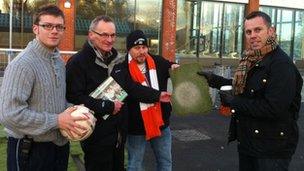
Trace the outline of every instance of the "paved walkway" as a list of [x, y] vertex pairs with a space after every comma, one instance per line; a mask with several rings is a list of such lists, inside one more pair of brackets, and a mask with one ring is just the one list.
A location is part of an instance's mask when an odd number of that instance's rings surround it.
[[[217, 110], [213, 110], [210, 114], [203, 116], [171, 116], [171, 126], [173, 141], [172, 149], [173, 157], [173, 171], [185, 171], [189, 170], [194, 171], [234, 171], [238, 170], [238, 155], [235, 141], [227, 146], [227, 132], [230, 119], [227, 117], [222, 116], [217, 113]], [[301, 171], [304, 167], [304, 110], [301, 108], [300, 117], [298, 124], [300, 129], [299, 133], [300, 133], [299, 143], [297, 149], [290, 166], [290, 171]], [[155, 170], [155, 160], [151, 150], [148, 146], [145, 159], [145, 171], [151, 171]]]

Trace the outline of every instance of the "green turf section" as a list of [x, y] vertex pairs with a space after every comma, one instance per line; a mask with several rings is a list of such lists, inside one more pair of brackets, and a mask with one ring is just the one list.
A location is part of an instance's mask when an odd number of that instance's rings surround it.
[[6, 138], [1, 138], [0, 141], [0, 166], [1, 170], [4, 169], [2, 170], [7, 170], [6, 163], [6, 145], [7, 147], [6, 142]]
[[205, 78], [196, 74], [201, 68], [198, 63], [190, 63], [188, 64], [183, 64], [178, 68], [170, 72], [173, 88], [172, 102], [173, 110], [173, 114], [181, 115], [198, 114], [208, 114], [211, 110], [212, 104], [209, 92], [209, 87]]
[[6, 149], [7, 145], [6, 142], [7, 144], [6, 132], [5, 134], [4, 129], [2, 125], [0, 125], [0, 166], [1, 170], [3, 167], [3, 170], [7, 170], [6, 163]]
[[2, 139], [6, 137], [6, 132], [5, 134], [4, 129], [2, 125], [0, 125], [0, 139]]

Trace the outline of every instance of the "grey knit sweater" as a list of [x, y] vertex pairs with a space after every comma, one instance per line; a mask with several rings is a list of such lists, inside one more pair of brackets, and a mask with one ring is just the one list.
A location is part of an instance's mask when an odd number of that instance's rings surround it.
[[66, 92], [65, 75], [65, 69], [63, 61], [60, 59], [60, 55], [57, 48], [53, 53], [46, 49], [36, 38], [27, 45], [27, 46], [6, 68], [0, 93], [0, 121], [9, 137], [21, 138], [27, 135], [33, 137], [34, 141], [41, 142], [45, 142], [50, 141], [60, 146], [66, 144], [67, 140], [60, 134], [58, 127], [58, 114], [64, 111], [67, 107], [67, 102], [65, 96]]

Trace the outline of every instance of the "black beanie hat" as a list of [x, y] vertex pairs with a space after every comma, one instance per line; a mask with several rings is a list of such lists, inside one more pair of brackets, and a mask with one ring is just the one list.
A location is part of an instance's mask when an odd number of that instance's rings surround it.
[[130, 33], [127, 37], [126, 44], [128, 52], [132, 47], [139, 45], [144, 45], [148, 46], [147, 41], [147, 39], [143, 32], [144, 31], [138, 30], [134, 30], [134, 31]]

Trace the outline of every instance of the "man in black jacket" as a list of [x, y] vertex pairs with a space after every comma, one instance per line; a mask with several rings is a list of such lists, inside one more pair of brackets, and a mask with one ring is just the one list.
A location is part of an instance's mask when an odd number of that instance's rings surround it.
[[[124, 144], [127, 127], [127, 106], [122, 102], [99, 99], [95, 99], [89, 96], [100, 84], [110, 76], [125, 90], [126, 90], [129, 96], [140, 101], [151, 103], [161, 101], [170, 101], [170, 96], [167, 92], [162, 92], [143, 86], [132, 81], [127, 68], [120, 64], [125, 58], [119, 58], [117, 52], [113, 47], [116, 36], [116, 32], [114, 22], [107, 16], [97, 16], [92, 22], [89, 29], [88, 40], [83, 46], [82, 50], [71, 57], [66, 66], [67, 76], [67, 98], [69, 102], [76, 104], [83, 104], [90, 109], [94, 111], [97, 119], [95, 130], [89, 138], [81, 142], [81, 146], [84, 152], [85, 167], [87, 171], [97, 170], [98, 171], [119, 171], [124, 170]], [[103, 116], [110, 114], [108, 118]]]
[[218, 89], [223, 85], [233, 85], [234, 89], [234, 94], [219, 91], [222, 104], [231, 107], [232, 117], [229, 132], [229, 141], [238, 140], [239, 164], [239, 170], [244, 171], [255, 170], [253, 171], [287, 170], [292, 156], [295, 152], [298, 141], [298, 129], [297, 122], [301, 101], [301, 92], [303, 81], [299, 72], [287, 54], [278, 46], [276, 41], [275, 30], [271, 25], [271, 20], [268, 15], [260, 11], [256, 11], [247, 16], [245, 22], [245, 34], [249, 49], [246, 50], [232, 81], [216, 75], [204, 72], [197, 73], [205, 76], [210, 86]]
[[[157, 164], [157, 170], [168, 171], [172, 171], [171, 142], [171, 132], [169, 126], [169, 119], [171, 111], [171, 105], [169, 102], [165, 103], [143, 103], [131, 97], [126, 100], [128, 105], [129, 115], [127, 143], [128, 155], [128, 171], [138, 171], [145, 170], [142, 168], [146, 143], [150, 143], [156, 158]], [[169, 61], [160, 56], [152, 55], [148, 53], [147, 38], [141, 30], [135, 30], [127, 36], [127, 47], [128, 53], [126, 56], [125, 64], [128, 68], [131, 76], [133, 80], [145, 86], [151, 87], [154, 89], [162, 91], [167, 91], [167, 83], [169, 76], [169, 70], [180, 66]]]

